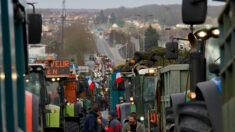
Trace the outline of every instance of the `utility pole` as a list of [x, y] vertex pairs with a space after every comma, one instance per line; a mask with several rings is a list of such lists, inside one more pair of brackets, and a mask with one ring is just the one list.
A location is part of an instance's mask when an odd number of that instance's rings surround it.
[[128, 58], [128, 41], [126, 44], [126, 58]]
[[62, 10], [61, 14], [62, 12], [61, 17], [61, 42], [62, 48], [63, 50], [64, 40], [64, 29], [65, 25], [66, 13], [65, 4], [65, 0], [63, 0], [62, 3]]

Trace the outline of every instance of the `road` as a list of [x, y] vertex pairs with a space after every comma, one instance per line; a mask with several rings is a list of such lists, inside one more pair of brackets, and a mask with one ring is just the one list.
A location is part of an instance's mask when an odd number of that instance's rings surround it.
[[95, 69], [94, 68], [94, 64], [95, 66], [94, 61], [90, 60], [89, 59], [90, 54], [85, 54], [84, 57], [85, 60], [85, 64], [87, 67], [88, 65], [91, 70]]
[[97, 37], [96, 42], [96, 46], [98, 50], [98, 52], [105, 55], [110, 58], [113, 62], [115, 64], [117, 64], [124, 61], [124, 60], [120, 55], [118, 51], [118, 48], [112, 47], [110, 47], [106, 40], [102, 38]]

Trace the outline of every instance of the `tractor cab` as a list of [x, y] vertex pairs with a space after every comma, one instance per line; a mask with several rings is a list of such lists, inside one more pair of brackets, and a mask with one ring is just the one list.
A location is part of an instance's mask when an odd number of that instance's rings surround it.
[[[45, 81], [45, 65], [41, 64], [29, 64], [29, 73], [24, 77], [25, 83], [25, 87], [26, 111], [26, 118], [27, 128], [28, 130], [31, 126], [32, 128], [32, 130], [38, 130], [39, 127], [42, 132], [46, 124], [46, 120], [44, 112], [45, 110], [45, 106], [47, 105], [48, 101], [46, 88]], [[40, 127], [37, 126], [37, 124], [40, 124]], [[33, 123], [30, 125], [29, 121]], [[31, 120], [30, 118], [32, 117], [33, 119]]]
[[122, 73], [123, 76], [124, 74], [123, 80], [125, 88], [125, 96], [126, 100], [125, 103], [118, 104], [117, 106], [118, 115], [123, 126], [126, 121], [128, 121], [128, 117], [131, 112], [135, 112], [137, 115], [138, 120], [139, 120], [144, 123], [145, 127], [151, 127], [156, 126], [156, 122], [154, 121], [152, 122], [150, 121], [155, 119], [151, 119], [151, 113], [156, 115], [154, 109], [156, 88], [157, 86], [157, 78], [158, 80], [157, 72], [157, 68], [148, 68], [144, 69], [140, 69], [138, 72], [138, 75], [132, 74]]

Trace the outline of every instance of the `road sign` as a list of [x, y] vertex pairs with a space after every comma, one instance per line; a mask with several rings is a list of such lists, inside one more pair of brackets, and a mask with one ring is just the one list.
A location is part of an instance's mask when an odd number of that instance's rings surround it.
[[89, 71], [89, 67], [87, 66], [78, 66], [77, 69], [77, 73], [88, 73]]
[[45, 64], [46, 72], [46, 76], [49, 77], [68, 77], [70, 73], [70, 61], [68, 60], [54, 60], [50, 61], [46, 60], [36, 60], [38, 61], [34, 61], [36, 62], [34, 63]]
[[97, 28], [97, 31], [102, 32], [104, 30], [101, 28]]

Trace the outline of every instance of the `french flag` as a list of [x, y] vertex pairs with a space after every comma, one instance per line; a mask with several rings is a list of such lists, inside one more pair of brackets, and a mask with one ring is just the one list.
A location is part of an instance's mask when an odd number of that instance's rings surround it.
[[92, 79], [88, 78], [87, 79], [89, 86], [90, 90], [92, 90], [94, 86], [94, 83], [90, 80]]
[[122, 82], [122, 78], [120, 73], [119, 70], [116, 70], [116, 81], [117, 83], [121, 83]]

